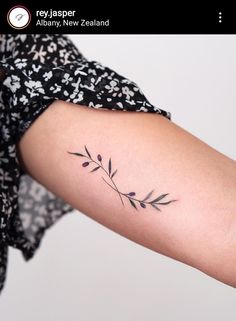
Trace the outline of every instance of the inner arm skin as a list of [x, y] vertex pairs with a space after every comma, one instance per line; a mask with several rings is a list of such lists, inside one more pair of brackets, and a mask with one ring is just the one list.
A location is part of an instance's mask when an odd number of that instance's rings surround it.
[[[39, 182], [85, 215], [117, 233], [149, 249], [191, 266], [228, 285], [236, 288], [236, 162], [217, 151], [173, 122], [158, 114], [100, 109], [96, 109], [55, 100], [30, 127], [20, 140], [18, 147], [19, 156], [22, 168]], [[118, 169], [114, 179], [119, 190], [125, 193], [135, 192], [137, 198], [142, 199], [153, 189], [153, 198], [166, 193], [170, 194], [162, 201], [177, 200], [169, 204], [160, 206], [161, 212], [151, 206], [134, 208], [125, 197], [123, 205], [117, 192], [104, 182], [103, 178], [110, 182], [109, 179], [101, 169], [94, 172], [90, 172], [95, 166], [81, 166], [87, 159], [67, 153], [69, 152], [85, 153], [84, 144], [95, 160], [98, 154], [102, 155], [103, 166], [108, 170], [108, 162], [111, 157], [113, 170]]]

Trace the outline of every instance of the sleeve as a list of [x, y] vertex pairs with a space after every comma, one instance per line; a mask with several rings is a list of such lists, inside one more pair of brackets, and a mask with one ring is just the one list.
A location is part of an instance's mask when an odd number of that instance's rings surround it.
[[102, 65], [95, 61], [88, 61], [83, 57], [69, 64], [54, 67], [38, 62], [34, 62], [26, 58], [12, 58], [0, 63], [0, 65], [5, 71], [6, 77], [2, 84], [7, 94], [5, 96], [6, 102], [15, 113], [21, 113], [21, 121], [25, 122], [29, 119], [34, 118], [53, 101], [57, 99], [94, 108], [104, 108], [114, 110], [145, 112], [159, 113], [171, 120], [171, 114], [164, 110], [151, 104], [144, 95], [139, 87], [133, 82], [125, 78], [109, 68]]

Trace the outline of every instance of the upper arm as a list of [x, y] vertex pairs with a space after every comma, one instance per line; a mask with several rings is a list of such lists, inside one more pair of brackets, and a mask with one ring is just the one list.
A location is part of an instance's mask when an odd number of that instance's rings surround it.
[[[235, 240], [232, 236], [231, 230], [235, 220], [236, 178], [235, 162], [223, 155], [162, 116], [156, 114], [115, 111], [103, 109], [99, 110], [57, 101], [52, 104], [32, 125], [24, 135], [18, 145], [22, 164], [27, 172], [42, 184], [76, 208], [101, 224], [128, 238], [153, 250], [193, 266], [227, 283], [236, 284], [236, 280], [232, 280], [230, 266], [222, 270], [222, 259], [229, 259], [234, 249]], [[163, 195], [155, 204], [160, 210], [154, 207], [152, 201]], [[149, 198], [141, 205], [142, 201], [153, 190]], [[96, 171], [90, 172], [97, 167]]]

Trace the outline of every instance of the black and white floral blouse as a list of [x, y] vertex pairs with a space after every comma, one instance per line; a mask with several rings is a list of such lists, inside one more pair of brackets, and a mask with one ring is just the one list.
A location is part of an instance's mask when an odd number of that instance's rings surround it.
[[66, 204], [24, 172], [19, 165], [16, 149], [16, 144], [33, 122], [54, 100], [58, 99], [77, 104], [85, 105], [91, 108], [104, 108], [115, 110], [158, 113], [170, 119], [170, 113], [150, 104], [136, 84], [125, 78], [108, 68], [95, 61], [88, 61], [66, 36], [61, 35], [17, 34], [12, 35], [0, 35], [0, 292], [3, 288], [6, 278], [9, 246], [19, 249], [26, 261], [33, 257], [47, 228], [51, 226], [63, 215], [73, 210], [70, 205]]

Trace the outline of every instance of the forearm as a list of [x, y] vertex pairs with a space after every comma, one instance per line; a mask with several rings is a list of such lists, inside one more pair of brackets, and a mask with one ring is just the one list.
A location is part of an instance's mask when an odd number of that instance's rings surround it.
[[[63, 198], [74, 207], [98, 222], [120, 234], [148, 248], [193, 266], [226, 283], [236, 286], [236, 277], [233, 272], [236, 248], [236, 239], [233, 232], [236, 212], [236, 166], [234, 161], [219, 153], [162, 116], [152, 114], [90, 109], [86, 107], [60, 102], [56, 102], [32, 125], [23, 137], [19, 145], [24, 165], [29, 173], [50, 190]], [[150, 203], [163, 194], [168, 194], [159, 201], [160, 205]], [[145, 202], [141, 202], [152, 190], [152, 194]], [[111, 175], [109, 171], [109, 159], [111, 159]], [[89, 161], [88, 167], [81, 165]], [[128, 198], [126, 193], [133, 193]], [[90, 171], [99, 166], [95, 172]], [[111, 180], [112, 174], [117, 170]], [[72, 153], [80, 153], [80, 156]]]

